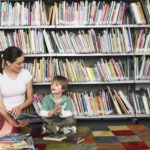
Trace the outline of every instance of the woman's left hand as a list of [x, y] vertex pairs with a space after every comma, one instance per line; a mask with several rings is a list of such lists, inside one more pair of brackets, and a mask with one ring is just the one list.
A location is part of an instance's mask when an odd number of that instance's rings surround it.
[[10, 112], [13, 116], [17, 117], [21, 112], [21, 110], [22, 112], [21, 107], [17, 106], [13, 108]]

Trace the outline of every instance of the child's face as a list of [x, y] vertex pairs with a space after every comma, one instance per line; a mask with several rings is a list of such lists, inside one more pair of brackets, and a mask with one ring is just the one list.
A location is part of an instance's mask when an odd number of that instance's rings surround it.
[[65, 91], [62, 89], [62, 85], [57, 81], [53, 81], [55, 82], [52, 82], [51, 87], [51, 93], [54, 94], [61, 94]]

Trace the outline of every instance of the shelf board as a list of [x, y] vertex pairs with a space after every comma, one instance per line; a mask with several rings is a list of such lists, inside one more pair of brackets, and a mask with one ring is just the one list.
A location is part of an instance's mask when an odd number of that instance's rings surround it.
[[56, 28], [60, 29], [65, 28], [65, 29], [70, 28], [70, 29], [73, 28], [71, 29], [78, 28], [85, 28], [83, 29], [90, 28], [124, 28], [122, 27], [126, 28], [130, 27], [128, 28], [146, 28], [150, 27], [150, 25], [148, 24], [144, 25], [130, 24], [116, 25], [111, 25], [107, 24], [105, 25], [66, 25], [68, 26], [62, 25], [56, 25]]
[[122, 118], [132, 118], [136, 115], [103, 115], [101, 116], [75, 116], [75, 119], [104, 119], [115, 118], [113, 119]]
[[150, 83], [150, 80], [135, 80], [135, 83]]
[[107, 54], [97, 53], [85, 54], [81, 54], [69, 53], [71, 54], [63, 53], [54, 53], [50, 54], [25, 54], [25, 57], [90, 57], [94, 56], [92, 57], [101, 56], [119, 56], [117, 57], [122, 56], [133, 56], [133, 53], [111, 53]]
[[45, 25], [47, 26], [40, 25], [36, 25], [38, 26], [0, 26], [0, 29], [7, 29], [5, 30], [14, 29], [52, 29], [57, 28], [53, 25], [54, 26], [50, 25]]
[[[134, 83], [134, 80], [126, 80], [124, 81], [114, 81], [108, 82], [100, 81], [96, 81], [82, 82], [71, 82], [68, 84], [73, 85], [87, 85], [91, 84], [95, 85], [99, 85], [102, 84], [100, 85], [107, 84], [127, 84]], [[33, 82], [33, 85], [49, 85], [52, 83], [50, 82]]]
[[150, 49], [149, 52], [145, 50], [145, 51], [138, 52], [133, 55], [137, 56], [141, 56], [150, 55]]
[[53, 28], [61, 29], [65, 28], [66, 29], [81, 29], [79, 28], [83, 29], [82, 28], [86, 29], [95, 28], [95, 29], [98, 28], [150, 28], [150, 25], [148, 24], [144, 25], [130, 24], [126, 24], [122, 25], [66, 25], [68, 26], [64, 25], [23, 25], [15, 26], [9, 25], [11, 26], [7, 25], [9, 26], [0, 26], [0, 29], [8, 29], [6, 30], [11, 29], [38, 29], [36, 28], [41, 29], [55, 29]]
[[150, 117], [150, 114], [136, 114], [135, 117], [139, 118], [143, 117], [141, 118], [145, 117], [144, 118]]

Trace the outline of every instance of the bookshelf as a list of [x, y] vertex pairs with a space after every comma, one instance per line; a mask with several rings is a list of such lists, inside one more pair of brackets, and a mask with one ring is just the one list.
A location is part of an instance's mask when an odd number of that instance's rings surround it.
[[[31, 72], [33, 76], [33, 85], [35, 93], [48, 93], [50, 82], [53, 76], [61, 74], [65, 76], [70, 80], [70, 84], [68, 94], [72, 99], [72, 103], [74, 106], [74, 114], [77, 119], [124, 118], [131, 118], [150, 117], [150, 91], [149, 87], [150, 83], [150, 24], [150, 4], [148, 0], [137, 0], [130, 2], [105, 0], [101, 1], [88, 0], [82, 1], [57, 1], [53, 0], [49, 2], [43, 0], [22, 1], [12, 0], [10, 1], [1, 1], [0, 6], [0, 12], [1, 16], [0, 23], [0, 50], [2, 50], [9, 46], [14, 45], [19, 47], [25, 52], [25, 68], [28, 68]], [[123, 98], [118, 92], [123, 91]], [[127, 99], [128, 103], [122, 100]], [[140, 90], [143, 86], [145, 90]], [[141, 103], [142, 108], [138, 107]], [[134, 112], [131, 111], [133, 107]]]

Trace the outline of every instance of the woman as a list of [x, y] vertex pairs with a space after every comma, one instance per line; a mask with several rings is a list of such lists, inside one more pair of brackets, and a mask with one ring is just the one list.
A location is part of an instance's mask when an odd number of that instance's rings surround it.
[[[23, 51], [18, 48], [13, 46], [7, 48], [3, 51], [0, 52], [0, 106], [8, 110], [14, 115], [16, 116], [20, 114], [22, 110], [29, 106], [32, 102], [33, 91], [32, 86], [32, 77], [28, 70], [24, 69], [23, 70], [24, 56]], [[5, 118], [5, 122], [7, 122], [13, 126], [14, 127], [23, 127], [27, 125], [27, 123], [25, 122], [17, 122], [13, 119], [2, 109], [0, 109], [1, 117], [3, 116]]]

